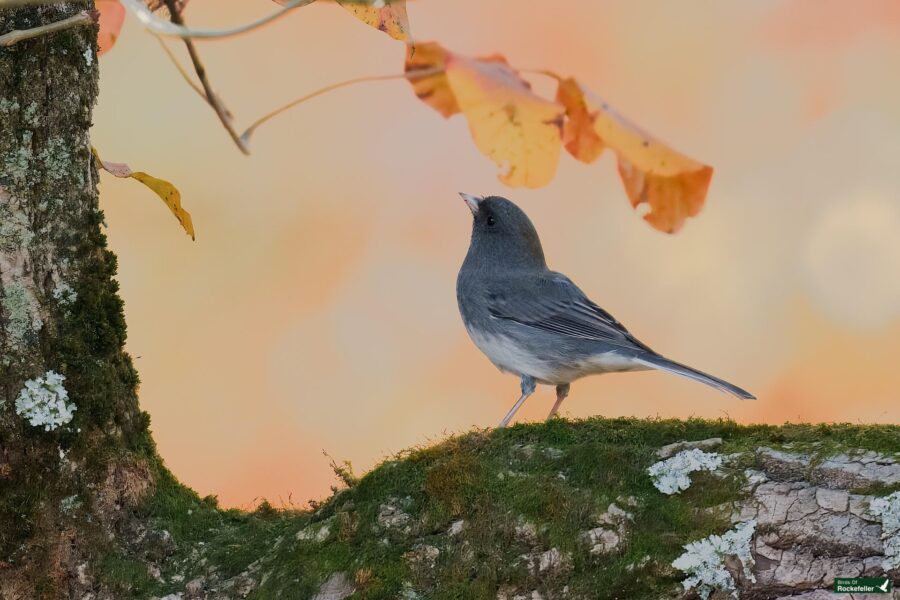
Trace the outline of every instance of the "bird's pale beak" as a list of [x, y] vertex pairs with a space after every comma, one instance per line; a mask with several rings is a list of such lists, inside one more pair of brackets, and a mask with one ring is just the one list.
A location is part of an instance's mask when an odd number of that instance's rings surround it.
[[480, 203], [484, 200], [482, 199], [484, 198], [460, 192], [459, 195], [461, 196], [468, 206], [473, 215], [477, 215], [479, 208]]

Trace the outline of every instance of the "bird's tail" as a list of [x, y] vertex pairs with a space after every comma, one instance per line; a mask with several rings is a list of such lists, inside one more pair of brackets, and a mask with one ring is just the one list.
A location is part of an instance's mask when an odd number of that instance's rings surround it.
[[736, 386], [718, 378], [687, 366], [665, 358], [661, 356], [646, 356], [635, 359], [639, 362], [651, 368], [665, 371], [679, 375], [705, 384], [733, 395], [740, 399], [757, 399], [752, 394]]

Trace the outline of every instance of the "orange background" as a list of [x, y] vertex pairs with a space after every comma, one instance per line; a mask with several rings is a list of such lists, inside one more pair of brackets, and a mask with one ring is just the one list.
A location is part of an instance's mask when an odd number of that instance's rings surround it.
[[[509, 195], [529, 212], [541, 233], [551, 267], [565, 272], [642, 339], [664, 354], [735, 382], [760, 396], [757, 402], [740, 402], [698, 384], [657, 372], [581, 379], [563, 408], [566, 415], [729, 416], [742, 422], [825, 421], [900, 422], [900, 39], [900, 5], [894, 1], [634, 2], [422, 1], [409, 5], [413, 35], [467, 54], [503, 53], [515, 66], [571, 73], [647, 129], [716, 169], [705, 210], [674, 237], [652, 230], [629, 207], [610, 156], [589, 167], [564, 156], [553, 184], [539, 190], [505, 189], [496, 179], [495, 166], [475, 150], [461, 115], [446, 121], [415, 98], [403, 80], [364, 84], [315, 99], [256, 132], [250, 158], [239, 154], [211, 112], [180, 78], [153, 39], [129, 17], [116, 48], [102, 58], [101, 99], [95, 116], [94, 143], [107, 158], [176, 182], [198, 230], [193, 244], [161, 203], [138, 183], [103, 175], [101, 195], [130, 325], [128, 347], [142, 376], [141, 397], [163, 457], [180, 478], [203, 494], [218, 494], [226, 505], [248, 506], [261, 497], [298, 504], [325, 495], [334, 479], [322, 450], [364, 471], [387, 454], [455, 432], [495, 425], [519, 394], [515, 378], [500, 374], [468, 340], [455, 308], [455, 275], [467, 248], [471, 218], [455, 192]], [[213, 81], [241, 126], [290, 99], [344, 78], [401, 72], [404, 47], [329, 3], [301, 9], [261, 31], [229, 40], [199, 44]], [[196, 27], [238, 24], [275, 9], [274, 3], [194, 0], [185, 15]], [[552, 390], [542, 387], [518, 415], [521, 420], [543, 419], [552, 402]], [[534, 80], [539, 91], [553, 93], [546, 81]]]

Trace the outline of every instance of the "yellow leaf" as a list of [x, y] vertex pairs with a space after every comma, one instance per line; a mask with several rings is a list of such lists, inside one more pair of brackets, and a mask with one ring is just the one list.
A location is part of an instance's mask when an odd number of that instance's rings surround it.
[[[434, 42], [417, 44], [414, 48], [408, 45], [405, 66], [405, 73], [417, 97], [436, 110], [445, 117], [458, 113], [460, 109], [453, 92], [450, 88], [445, 71], [446, 61], [450, 53], [438, 44]], [[433, 73], [424, 77], [417, 74], [427, 71]]]
[[353, 0], [337, 0], [340, 5], [355, 15], [358, 19], [398, 40], [409, 42], [409, 22], [406, 7], [406, 0], [384, 0], [380, 2], [376, 2]]
[[[412, 41], [409, 34], [410, 29], [406, 5], [406, 0], [335, 0], [339, 4], [363, 22], [385, 33], [395, 39], [406, 42]], [[277, 3], [284, 5], [287, 0], [273, 0]]]
[[564, 129], [567, 150], [580, 161], [591, 163], [607, 146], [615, 151], [618, 158], [618, 169], [631, 203], [635, 207], [646, 202], [651, 209], [644, 217], [654, 228], [669, 233], [674, 233], [682, 227], [686, 219], [699, 213], [704, 204], [713, 169], [681, 153], [647, 133], [618, 113], [601, 99], [572, 79], [560, 80], [557, 97], [566, 108], [567, 118]]
[[190, 214], [181, 207], [180, 193], [174, 185], [167, 181], [152, 176], [144, 172], [134, 172], [127, 164], [102, 161], [96, 149], [92, 147], [92, 152], [98, 169], [102, 169], [119, 178], [132, 178], [142, 183], [158, 195], [169, 208], [189, 236], [195, 241], [195, 234]]
[[514, 186], [540, 187], [550, 182], [555, 174], [561, 147], [561, 131], [564, 108], [557, 103], [540, 97], [532, 92], [529, 84], [501, 57], [496, 56], [483, 59], [471, 59], [448, 53], [446, 60], [446, 77], [459, 107], [466, 116], [473, 139], [480, 151], [492, 159], [506, 171], [498, 177], [507, 185]]

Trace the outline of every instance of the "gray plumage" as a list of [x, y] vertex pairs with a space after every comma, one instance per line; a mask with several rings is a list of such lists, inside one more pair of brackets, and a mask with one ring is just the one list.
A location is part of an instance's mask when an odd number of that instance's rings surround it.
[[706, 384], [744, 399], [754, 398], [751, 394], [725, 381], [663, 357], [638, 340], [610, 314], [593, 302], [566, 276], [547, 267], [538, 234], [526, 214], [509, 200], [499, 197], [482, 198], [461, 193], [473, 214], [472, 236], [468, 252], [457, 279], [457, 298], [462, 319], [472, 340], [498, 368], [521, 377], [522, 395], [500, 424], [505, 427], [538, 383], [557, 385], [557, 400], [548, 418], [552, 418], [567, 395], [572, 381], [591, 374], [652, 369], [668, 371]]

